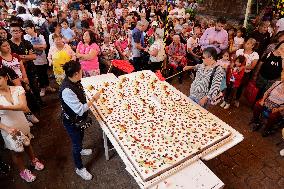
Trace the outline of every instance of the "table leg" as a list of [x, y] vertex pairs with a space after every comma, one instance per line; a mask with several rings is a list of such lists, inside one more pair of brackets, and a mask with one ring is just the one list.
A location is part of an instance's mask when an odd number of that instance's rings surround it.
[[105, 153], [105, 157], [108, 162], [109, 159], [109, 149], [107, 141], [107, 137], [104, 131], [103, 133], [104, 147]]

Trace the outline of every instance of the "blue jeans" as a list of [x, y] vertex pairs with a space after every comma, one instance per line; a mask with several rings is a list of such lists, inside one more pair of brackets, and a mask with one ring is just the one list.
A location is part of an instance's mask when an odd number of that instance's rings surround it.
[[72, 144], [72, 150], [74, 162], [76, 167], [79, 169], [83, 168], [82, 160], [81, 157], [82, 143], [84, 135], [84, 131], [82, 131], [74, 126], [74, 125], [69, 122], [65, 120], [63, 120], [63, 124], [68, 133], [69, 137], [70, 136]]
[[200, 100], [195, 97], [191, 96], [189, 96], [190, 99], [196, 103], [205, 109], [207, 109], [209, 104], [208, 100], [203, 106], [201, 106], [199, 103]]

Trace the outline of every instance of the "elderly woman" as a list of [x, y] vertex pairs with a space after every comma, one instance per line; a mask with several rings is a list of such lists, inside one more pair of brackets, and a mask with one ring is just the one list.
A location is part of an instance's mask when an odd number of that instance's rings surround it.
[[64, 70], [63, 72], [62, 66], [67, 62], [71, 60], [75, 60], [76, 58], [74, 51], [73, 51], [69, 45], [64, 43], [63, 41], [63, 37], [61, 35], [55, 34], [53, 36], [54, 44], [50, 49], [48, 55], [48, 60], [50, 65], [53, 65], [53, 69], [56, 80], [59, 85], [60, 85], [62, 81], [65, 77]]
[[259, 68], [259, 72], [254, 73], [259, 76], [258, 77], [256, 81], [256, 84], [260, 91], [259, 92], [257, 98], [260, 99], [268, 88], [270, 88], [273, 83], [281, 77], [281, 72], [283, 72], [284, 64], [284, 41], [281, 41], [275, 48], [275, 50], [269, 53], [263, 57], [259, 64], [260, 70]]
[[98, 56], [100, 53], [100, 49], [98, 45], [96, 43], [96, 38], [95, 33], [90, 30], [86, 30], [88, 31], [84, 32], [83, 39], [83, 41], [79, 42], [76, 52], [76, 57], [79, 58], [80, 62], [82, 66], [83, 74], [84, 77], [99, 75], [100, 73], [99, 65]]
[[101, 45], [102, 58], [101, 56], [102, 63], [103, 68], [101, 69], [105, 70], [102, 72], [106, 72], [106, 68], [109, 68], [111, 64], [111, 60], [120, 58], [119, 57], [119, 55], [117, 49], [116, 49], [114, 44], [112, 43], [110, 39], [110, 35], [109, 34], [105, 34], [104, 37], [104, 41], [102, 47]]
[[220, 85], [225, 73], [222, 67], [217, 65], [216, 60], [217, 56], [217, 52], [215, 48], [213, 47], [209, 47], [204, 49], [203, 54], [203, 63], [195, 66], [188, 66], [184, 67], [184, 71], [192, 69], [196, 69], [196, 76], [190, 88], [190, 94], [189, 98], [190, 98], [201, 106], [206, 108], [206, 107], [213, 99], [217, 97], [220, 91]]
[[[182, 44], [180, 40], [180, 36], [178, 35], [174, 35], [173, 37], [173, 41], [169, 47], [168, 48], [169, 63], [172, 68], [175, 69], [180, 72], [187, 63], [186, 54], [186, 45]], [[179, 79], [179, 83], [182, 83], [182, 74], [179, 74], [178, 79]]]
[[163, 42], [163, 38], [164, 34], [163, 30], [158, 28], [155, 32], [155, 39], [154, 43], [150, 46], [149, 51], [148, 51], [150, 55], [150, 62], [151, 62], [149, 66], [150, 67], [149, 69], [153, 71], [153, 72], [157, 70], [161, 69], [162, 64], [166, 57], [165, 50], [165, 43]]
[[252, 38], [250, 38], [245, 42], [243, 50], [242, 48], [236, 51], [236, 57], [240, 56], [241, 55], [246, 57], [245, 74], [239, 87], [237, 91], [235, 105], [237, 107], [239, 107], [239, 100], [242, 94], [243, 90], [247, 85], [252, 76], [253, 71], [255, 68], [259, 59], [259, 55], [258, 53], [254, 51], [254, 49], [256, 45], [256, 40]]
[[251, 130], [256, 131], [261, 128], [260, 120], [260, 116], [264, 113], [266, 114], [267, 119], [262, 135], [264, 137], [268, 136], [271, 132], [271, 127], [279, 121], [284, 114], [284, 73], [282, 73], [281, 77], [281, 81], [276, 81], [265, 93], [262, 99], [256, 103], [253, 113], [253, 121], [252, 119], [253, 126]]

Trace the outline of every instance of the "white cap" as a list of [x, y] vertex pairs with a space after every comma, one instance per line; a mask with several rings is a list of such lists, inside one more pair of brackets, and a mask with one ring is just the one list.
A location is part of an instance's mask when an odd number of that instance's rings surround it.
[[151, 24], [152, 27], [155, 26], [157, 27], [158, 26], [158, 22], [157, 21], [153, 21]]

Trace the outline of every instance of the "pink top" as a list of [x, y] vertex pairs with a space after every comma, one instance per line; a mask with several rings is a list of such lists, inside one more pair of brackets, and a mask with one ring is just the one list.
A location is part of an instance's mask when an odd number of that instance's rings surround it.
[[[99, 69], [99, 65], [98, 56], [95, 56], [92, 60], [84, 60], [80, 61], [82, 68], [85, 71], [90, 71]], [[94, 43], [90, 45], [85, 45], [82, 41], [78, 43], [77, 50], [80, 54], [88, 54], [91, 50], [95, 50], [97, 53], [97, 55], [99, 54], [100, 50], [99, 46], [95, 43]]]
[[118, 47], [120, 47], [120, 48], [123, 52], [128, 46], [128, 39], [124, 39], [122, 40], [117, 40], [114, 45]]

